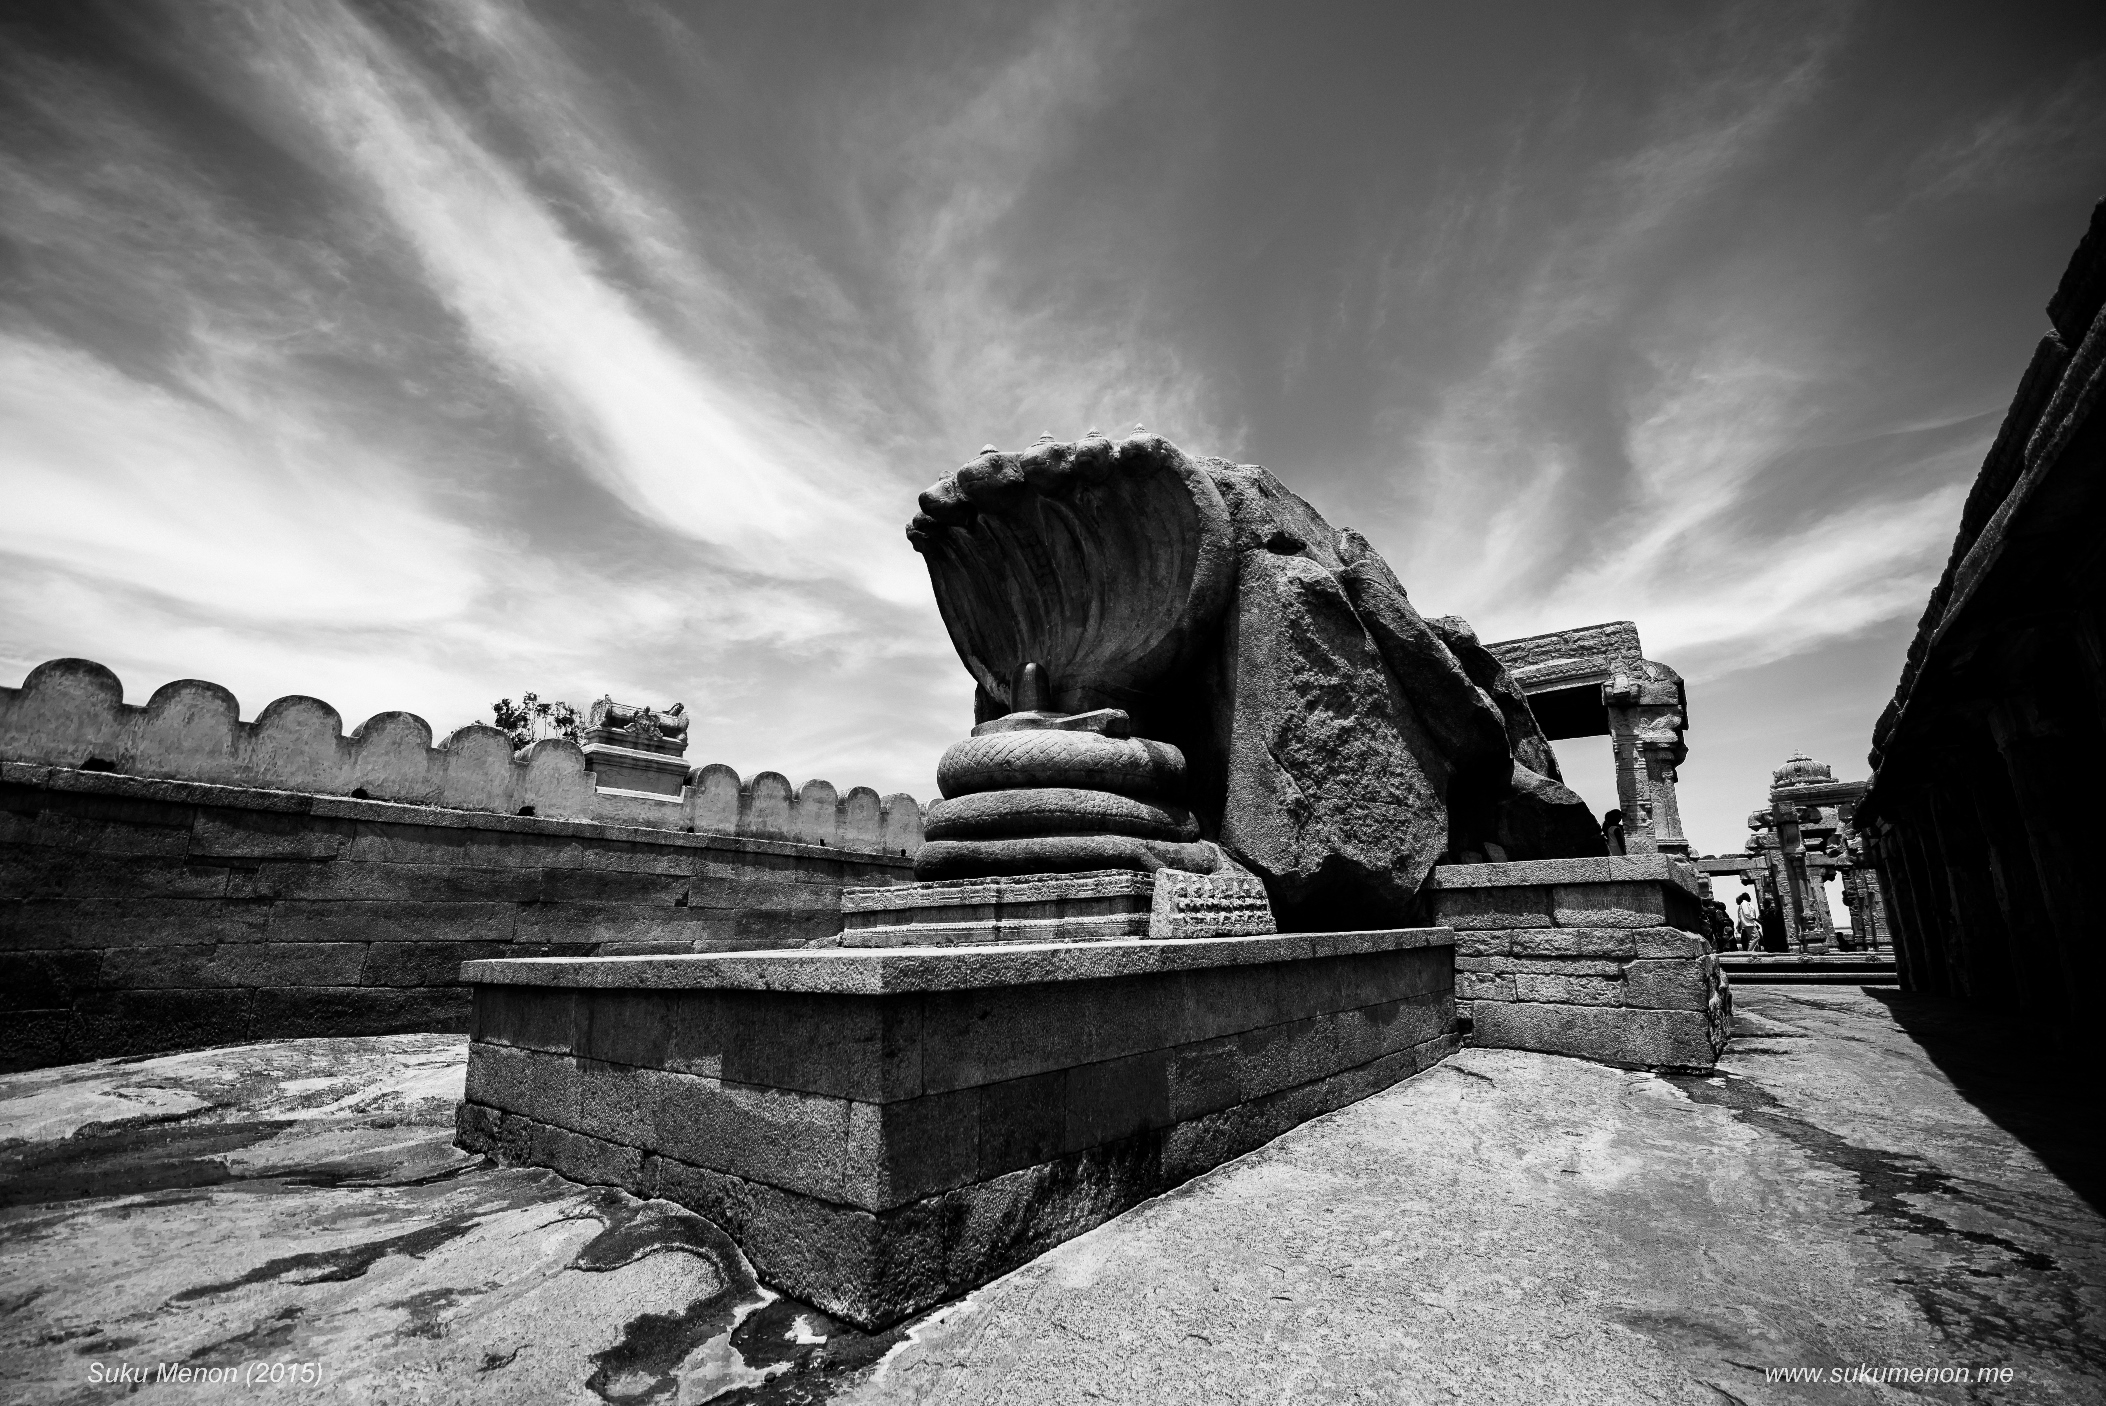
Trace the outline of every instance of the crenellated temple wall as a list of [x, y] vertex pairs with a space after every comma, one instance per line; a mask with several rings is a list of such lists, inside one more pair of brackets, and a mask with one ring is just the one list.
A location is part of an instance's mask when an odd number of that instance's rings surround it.
[[189, 680], [164, 686], [143, 708], [124, 704], [118, 679], [101, 665], [71, 660], [42, 665], [17, 689], [0, 689], [0, 1067], [13, 1068], [267, 1038], [467, 1028], [468, 990], [457, 983], [461, 962], [495, 957], [716, 951], [797, 945], [838, 931], [841, 888], [910, 881], [922, 816], [915, 800], [761, 773], [748, 782], [720, 764], [694, 769], [679, 798], [599, 790], [574, 743], [540, 742], [515, 756], [501, 731], [471, 725], [433, 746], [429, 726], [408, 713], [381, 714], [345, 737], [336, 710], [312, 698], [282, 698], [245, 723], [226, 689]]
[[728, 766], [713, 764], [691, 770], [683, 798], [598, 789], [580, 747], [564, 739], [538, 742], [515, 755], [507, 735], [493, 727], [471, 723], [434, 745], [431, 726], [410, 712], [378, 713], [346, 736], [337, 710], [318, 699], [294, 696], [270, 702], [251, 722], [242, 722], [234, 694], [217, 684], [187, 679], [164, 685], [142, 707], [125, 704], [117, 675], [90, 660], [49, 661], [32, 671], [19, 689], [0, 688], [0, 759], [208, 784], [373, 799], [415, 805], [769, 839], [910, 857], [921, 845], [921, 808], [913, 798], [854, 787], [843, 797], [823, 779], [795, 788], [783, 775], [763, 771], [746, 783]]

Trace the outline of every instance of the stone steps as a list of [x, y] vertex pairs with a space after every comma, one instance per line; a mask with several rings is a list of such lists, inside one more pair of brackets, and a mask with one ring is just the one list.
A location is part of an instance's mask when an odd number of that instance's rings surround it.
[[1866, 953], [1812, 954], [1762, 954], [1727, 953], [1719, 956], [1720, 965], [1734, 985], [1842, 985], [1899, 987], [1898, 965], [1890, 954]]

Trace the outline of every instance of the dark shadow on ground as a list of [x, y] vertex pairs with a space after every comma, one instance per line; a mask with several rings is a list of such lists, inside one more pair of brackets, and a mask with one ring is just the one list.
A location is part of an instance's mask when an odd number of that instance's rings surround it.
[[1973, 1106], [2033, 1152], [2059, 1178], [2095, 1209], [2106, 1215], [2106, 1131], [2097, 1115], [2099, 1090], [2095, 1080], [2059, 1062], [2035, 1028], [2023, 1020], [1951, 997], [1867, 987], [1862, 992], [1886, 1005], [1896, 1021]]

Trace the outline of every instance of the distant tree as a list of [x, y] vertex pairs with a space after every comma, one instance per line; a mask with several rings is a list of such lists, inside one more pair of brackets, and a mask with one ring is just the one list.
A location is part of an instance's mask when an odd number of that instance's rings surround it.
[[562, 701], [542, 702], [535, 692], [524, 693], [516, 706], [509, 698], [502, 698], [492, 705], [495, 726], [509, 736], [515, 749], [549, 738], [562, 738], [577, 742], [584, 721], [572, 705]]

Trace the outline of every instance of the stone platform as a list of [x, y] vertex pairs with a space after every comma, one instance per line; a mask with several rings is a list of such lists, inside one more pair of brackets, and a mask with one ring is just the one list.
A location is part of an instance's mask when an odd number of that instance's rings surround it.
[[969, 947], [849, 948], [721, 955], [471, 962], [462, 971], [476, 994], [460, 1146], [687, 1206], [729, 1231], [767, 1282], [866, 1328], [894, 1321], [978, 1284], [1304, 1122], [1421, 1071], [1454, 1051], [1453, 933], [1432, 929]]
[[844, 889], [841, 902], [843, 932], [827, 946], [875, 947], [1263, 935], [1276, 930], [1262, 882], [1244, 871], [1204, 874], [1165, 869], [1154, 872], [1108, 870], [1078, 874], [954, 880]]
[[1725, 1049], [1730, 1028], [1731, 992], [1704, 928], [1696, 870], [1668, 854], [1439, 866], [1428, 883], [1428, 898], [1436, 920], [1456, 930], [1458, 1012], [1472, 1023], [1471, 1044], [1570, 1055], [1631, 1067], [1671, 1070], [1710, 1070]]

